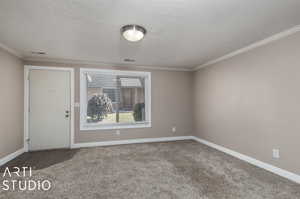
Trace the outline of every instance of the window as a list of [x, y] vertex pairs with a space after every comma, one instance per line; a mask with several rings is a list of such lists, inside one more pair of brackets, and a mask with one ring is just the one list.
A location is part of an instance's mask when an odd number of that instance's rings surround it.
[[130, 128], [134, 128], [151, 127], [151, 75], [149, 72], [127, 71], [112, 70], [92, 69], [80, 69], [80, 116], [81, 114], [80, 125], [81, 130], [109, 129]]

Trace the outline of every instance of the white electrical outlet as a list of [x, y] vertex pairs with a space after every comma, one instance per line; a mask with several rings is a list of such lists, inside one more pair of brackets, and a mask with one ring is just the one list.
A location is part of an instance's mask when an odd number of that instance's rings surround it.
[[280, 158], [279, 149], [273, 149], [273, 158], [277, 158], [276, 159]]
[[172, 132], [175, 133], [176, 131], [176, 127], [172, 127]]
[[116, 134], [119, 135], [120, 135], [120, 130], [116, 130]]

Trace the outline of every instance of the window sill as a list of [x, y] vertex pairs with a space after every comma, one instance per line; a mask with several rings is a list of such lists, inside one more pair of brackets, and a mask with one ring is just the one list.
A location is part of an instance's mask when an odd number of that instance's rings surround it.
[[141, 128], [150, 128], [151, 126], [151, 122], [147, 122], [143, 123], [135, 124], [131, 124], [113, 125], [103, 125], [83, 124], [80, 127], [80, 131], [86, 131], [103, 130], [113, 130], [124, 129]]

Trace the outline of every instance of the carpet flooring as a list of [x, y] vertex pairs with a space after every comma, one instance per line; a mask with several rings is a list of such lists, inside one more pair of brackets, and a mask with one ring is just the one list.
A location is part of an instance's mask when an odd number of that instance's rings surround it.
[[[131, 199], [300, 199], [300, 185], [261, 169], [194, 141], [179, 141], [174, 142], [126, 145], [103, 147], [87, 148], [75, 150], [59, 150], [25, 153], [1, 168], [1, 181], [9, 178], [2, 175], [6, 167], [12, 168], [14, 166], [33, 166], [32, 176], [30, 179], [39, 180], [49, 179], [53, 185], [49, 191], [5, 191], [0, 188], [0, 199], [7, 199]], [[15, 176], [11, 178], [19, 180], [25, 179]]]

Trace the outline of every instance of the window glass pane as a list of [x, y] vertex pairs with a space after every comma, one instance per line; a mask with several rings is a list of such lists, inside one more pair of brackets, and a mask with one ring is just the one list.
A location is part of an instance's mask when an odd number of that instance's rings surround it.
[[110, 74], [92, 73], [91, 72], [86, 75], [87, 87], [87, 122], [90, 123], [111, 124], [112, 123], [132, 123], [141, 122], [145, 121], [145, 80], [143, 77], [129, 76], [123, 76]]

